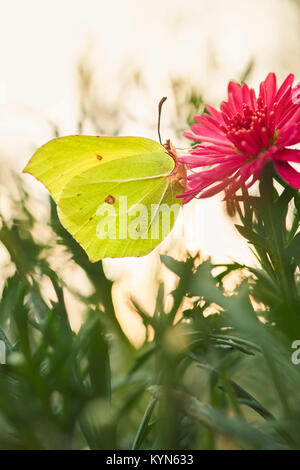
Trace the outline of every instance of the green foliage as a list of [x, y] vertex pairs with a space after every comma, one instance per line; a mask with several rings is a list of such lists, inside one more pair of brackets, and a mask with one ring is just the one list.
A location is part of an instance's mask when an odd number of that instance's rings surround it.
[[[172, 291], [173, 304], [170, 310], [165, 311], [165, 294], [163, 284], [159, 286], [155, 310], [151, 316], [135, 304], [136, 312], [153, 335], [138, 350], [134, 349], [123, 332], [115, 315], [111, 294], [112, 283], [105, 276], [101, 262], [91, 264], [85, 252], [61, 225], [57, 217], [55, 204], [51, 203], [49, 226], [53, 236], [48, 243], [40, 243], [33, 234], [38, 224], [29, 208], [30, 198], [23, 193], [23, 205], [13, 220], [2, 221], [0, 240], [10, 256], [11, 266], [4, 285], [0, 305], [0, 339], [6, 343], [6, 364], [0, 365], [0, 448], [5, 449], [124, 449], [210, 449], [231, 448], [254, 449], [300, 449], [299, 404], [300, 369], [291, 362], [291, 342], [299, 329], [298, 311], [294, 309], [298, 294], [293, 295], [293, 302], [285, 300], [281, 276], [276, 278], [271, 256], [276, 252], [269, 253], [267, 265], [261, 256], [261, 269], [251, 268], [234, 263], [221, 266], [187, 256], [186, 260], [178, 261], [165, 254], [161, 258], [162, 262], [177, 279], [177, 287]], [[49, 255], [56, 244], [61, 244], [77, 266], [83, 270], [90, 282], [91, 294], [85, 297], [75, 292], [76, 299], [85, 309], [84, 319], [78, 333], [71, 329], [64, 293], [72, 288], [52, 269]], [[269, 195], [276, 198], [276, 237], [280, 229], [287, 268], [294, 270], [294, 287], [298, 289], [297, 271], [299, 238], [291, 223], [288, 231], [282, 224], [287, 215], [286, 207], [296, 196], [285, 189], [281, 195]], [[260, 201], [253, 201], [253, 233], [245, 233], [244, 224], [238, 228], [255, 246], [260, 256], [270, 248], [270, 230], [263, 226], [259, 213], [265, 209], [257, 206]], [[235, 291], [229, 293], [225, 288], [226, 279], [237, 273], [241, 274]], [[49, 299], [42, 286], [46, 281], [54, 294]], [[265, 305], [255, 309], [251, 300], [253, 296]], [[298, 203], [296, 198], [294, 216], [298, 220]]]

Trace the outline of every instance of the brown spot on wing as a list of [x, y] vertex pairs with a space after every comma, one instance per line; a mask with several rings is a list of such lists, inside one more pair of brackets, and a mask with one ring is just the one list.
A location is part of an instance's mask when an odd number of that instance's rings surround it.
[[114, 204], [116, 199], [115, 198], [114, 196], [110, 195], [109, 195], [105, 198], [105, 202], [109, 204]]
[[96, 157], [98, 160], [102, 160], [103, 158], [101, 155], [97, 154]]

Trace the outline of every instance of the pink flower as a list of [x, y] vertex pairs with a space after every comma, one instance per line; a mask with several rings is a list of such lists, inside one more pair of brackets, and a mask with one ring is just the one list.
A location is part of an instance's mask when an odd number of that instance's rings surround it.
[[183, 203], [187, 202], [197, 195], [201, 198], [209, 197], [225, 189], [226, 197], [235, 194], [237, 190], [243, 186], [250, 187], [259, 178], [261, 170], [267, 161], [272, 160], [277, 173], [293, 188], [300, 189], [300, 175], [288, 162], [300, 163], [300, 150], [288, 148], [300, 142], [300, 113], [299, 86], [293, 86], [294, 76], [290, 73], [278, 90], [276, 83], [276, 77], [274, 73], [270, 73], [260, 85], [260, 90], [258, 98], [253, 89], [249, 89], [246, 84], [240, 85], [231, 81], [228, 86], [228, 101], [222, 103], [220, 111], [206, 104], [207, 113], [202, 116], [195, 115], [194, 119], [198, 123], [191, 126], [192, 132], [184, 132], [185, 136], [195, 141], [202, 142], [185, 156], [179, 157], [178, 161], [186, 164], [189, 169], [208, 166], [212, 167], [192, 174], [188, 177], [188, 190], [180, 196], [184, 198]]

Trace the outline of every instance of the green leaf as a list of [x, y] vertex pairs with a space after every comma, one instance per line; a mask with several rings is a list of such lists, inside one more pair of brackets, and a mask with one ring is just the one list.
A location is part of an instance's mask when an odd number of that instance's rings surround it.
[[[211, 406], [201, 402], [193, 396], [180, 391], [174, 390], [172, 393], [180, 405], [187, 416], [209, 427], [219, 433], [233, 437], [238, 441], [244, 444], [246, 448], [265, 449], [279, 449], [283, 447], [278, 440], [245, 422], [227, 418], [224, 414]], [[163, 396], [163, 391], [161, 387], [153, 386], [149, 388], [149, 390], [152, 396], [157, 399], [161, 399]]]
[[109, 400], [111, 395], [110, 364], [108, 346], [107, 341], [103, 331], [103, 327], [99, 318], [92, 318], [89, 325], [87, 325], [89, 332], [87, 356], [88, 362], [88, 369], [91, 382], [92, 393], [99, 397]]
[[[238, 402], [247, 406], [254, 410], [265, 419], [274, 419], [273, 415], [250, 394], [234, 381], [230, 380], [230, 384], [235, 392]], [[210, 371], [214, 377], [219, 378], [217, 379], [222, 379], [222, 375], [217, 368], [215, 369], [208, 365], [201, 362], [197, 356], [193, 354], [189, 353], [189, 356], [198, 363], [199, 367]], [[222, 390], [224, 389], [222, 386]], [[226, 388], [224, 391], [226, 392]]]
[[149, 422], [153, 413], [157, 400], [156, 398], [151, 397], [150, 399], [144, 415], [143, 417], [137, 433], [132, 447], [132, 450], [136, 450], [140, 449], [143, 440], [147, 434], [149, 425]]
[[253, 246], [258, 245], [264, 248], [268, 247], [267, 246], [267, 243], [265, 239], [260, 235], [254, 232], [254, 231], [247, 227], [245, 227], [241, 225], [235, 224], [235, 226], [241, 235], [245, 238], [252, 244], [255, 245]]
[[300, 266], [300, 233], [297, 233], [293, 240], [291, 242], [288, 248], [288, 255], [292, 257], [296, 260], [297, 265]]

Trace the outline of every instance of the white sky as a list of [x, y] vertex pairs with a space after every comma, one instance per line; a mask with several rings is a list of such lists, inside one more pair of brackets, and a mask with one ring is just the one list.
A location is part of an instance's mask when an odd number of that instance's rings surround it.
[[[115, 83], [120, 82], [120, 67], [130, 68], [135, 64], [141, 66], [145, 80], [149, 87], [147, 96], [131, 102], [131, 112], [141, 120], [131, 130], [124, 116], [124, 128], [133, 133], [146, 132], [145, 123], [156, 121], [156, 109], [159, 98], [168, 92], [170, 76], [181, 76], [203, 91], [207, 100], [214, 103], [223, 98], [229, 78], [238, 78], [252, 57], [257, 61], [253, 80], [256, 84], [271, 69], [281, 76], [291, 70], [299, 71], [299, 31], [299, 15], [289, 0], [173, 0], [106, 0], [0, 0], [0, 91], [6, 89], [5, 105], [0, 107], [0, 151], [5, 145], [5, 150], [16, 158], [14, 151], [18, 149], [18, 160], [14, 163], [20, 169], [28, 157], [30, 146], [37, 146], [48, 137], [42, 117], [51, 119], [59, 124], [63, 133], [73, 133], [77, 117], [76, 84], [75, 72], [78, 59], [88, 51], [99, 74], [99, 85], [104, 89], [108, 99], [114, 95]], [[172, 111], [174, 105], [170, 101], [165, 112]], [[19, 146], [25, 146], [20, 153]]]

